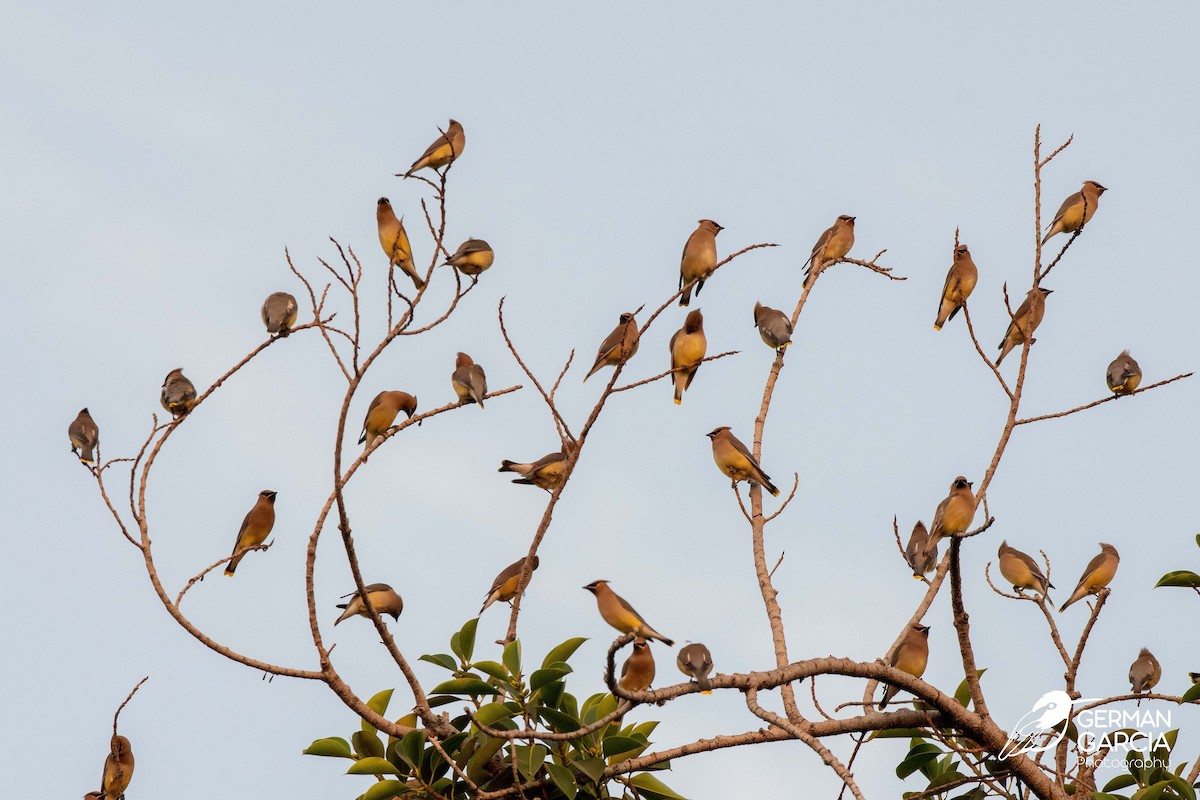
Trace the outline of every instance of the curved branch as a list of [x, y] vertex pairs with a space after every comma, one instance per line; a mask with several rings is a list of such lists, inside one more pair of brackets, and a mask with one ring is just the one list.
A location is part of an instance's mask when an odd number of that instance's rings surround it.
[[[1064, 417], [1073, 414], [1098, 406], [1104, 403], [1120, 399], [1123, 395], [1114, 394], [1107, 397], [1064, 411], [1016, 420], [1014, 425], [1022, 425], [1044, 420]], [[1193, 376], [1194, 372], [1188, 372], [1137, 389], [1124, 395], [1130, 396], [1151, 390]]]

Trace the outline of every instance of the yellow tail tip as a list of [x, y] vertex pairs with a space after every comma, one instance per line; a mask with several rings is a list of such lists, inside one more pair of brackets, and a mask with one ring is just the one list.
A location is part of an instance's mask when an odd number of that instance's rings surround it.
[[677, 405], [681, 405], [681, 399], [677, 398], [675, 399], [674, 400], [674, 404]]
[[225, 570], [223, 574], [228, 577], [232, 577], [235, 574], [234, 571], [229, 570]]
[[933, 327], [935, 331], [940, 331], [942, 328], [942, 326], [935, 323]]
[[706, 691], [702, 691], [701, 694], [706, 695], [710, 695], [713, 693], [712, 690], [708, 690]]

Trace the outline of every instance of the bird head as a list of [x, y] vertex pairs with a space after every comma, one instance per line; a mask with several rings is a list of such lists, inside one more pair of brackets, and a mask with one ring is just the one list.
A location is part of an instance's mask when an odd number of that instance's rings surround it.
[[721, 225], [710, 219], [702, 219], [698, 221], [700, 226], [713, 231], [714, 235], [725, 229]]
[[596, 580], [583, 587], [581, 587], [595, 594], [597, 593], [600, 588], [607, 585], [609, 581], [601, 579], [602, 580]]
[[963, 258], [969, 256], [969, 251], [968, 247], [964, 244], [960, 244], [955, 250], [955, 258]]
[[1101, 194], [1107, 191], [1107, 187], [1104, 186], [1093, 180], [1084, 181], [1086, 185], [1090, 185], [1095, 191], [1096, 189], [1097, 194]]
[[625, 312], [620, 315], [620, 323], [628, 323], [634, 320], [634, 314], [630, 312]]
[[837, 220], [853, 227], [855, 223], [856, 217], [848, 215], [840, 215]]
[[456, 355], [456, 368], [460, 368], [473, 365], [474, 363], [470, 356], [462, 352], [458, 352]]
[[260, 496], [268, 500], [273, 504], [277, 495], [277, 492], [272, 490], [263, 490], [260, 494]]
[[918, 624], [914, 624], [913, 627], [918, 633], [927, 638], [930, 630], [929, 626]]
[[700, 309], [695, 309], [688, 314], [685, 320], [685, 330], [690, 333], [700, 330], [703, 324], [703, 317]]
[[90, 415], [89, 412], [88, 408], [84, 407], [79, 413], [82, 415]]
[[707, 438], [714, 439], [723, 432], [731, 430], [728, 426], [721, 426], [706, 434]]
[[970, 488], [974, 485], [963, 476], [960, 475], [955, 478], [952, 485], [951, 489], [959, 489]]
[[402, 404], [401, 408], [406, 414], [410, 420], [416, 412], [417, 406], [417, 397], [409, 395]]

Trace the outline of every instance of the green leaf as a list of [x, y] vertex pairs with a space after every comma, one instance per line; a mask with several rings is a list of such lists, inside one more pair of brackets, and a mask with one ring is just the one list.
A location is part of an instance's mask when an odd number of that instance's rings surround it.
[[432, 708], [460, 701], [460, 698], [448, 695], [435, 695], [429, 697], [428, 702], [429, 706]]
[[898, 778], [904, 779], [933, 760], [937, 759], [941, 755], [941, 751], [936, 745], [925, 743], [913, 748], [897, 767], [895, 771]]
[[617, 700], [613, 695], [605, 693], [589, 697], [585, 704], [581, 718], [585, 724], [589, 724], [614, 712], [617, 707]]
[[1136, 784], [1136, 779], [1131, 774], [1122, 774], [1116, 776], [1103, 787], [1103, 792], [1106, 793], [1123, 789]]
[[303, 754], [327, 757], [335, 757], [354, 758], [349, 744], [346, 740], [339, 737], [328, 737], [316, 740], [307, 748], [303, 752]]
[[1194, 683], [1183, 695], [1181, 699], [1182, 703], [1188, 703], [1200, 699], [1200, 683]]
[[425, 734], [423, 730], [414, 730], [405, 735], [397, 746], [397, 754], [414, 770], [419, 770], [421, 762], [421, 756], [424, 748]]
[[536, 709], [536, 713], [550, 726], [553, 731], [563, 733], [578, 730], [581, 726], [577, 719], [568, 714], [546, 706], [541, 706]]
[[489, 738], [479, 745], [476, 750], [470, 757], [465, 768], [466, 773], [477, 783], [482, 783], [491, 778], [491, 774], [487, 768], [493, 758], [507, 742], [507, 740]]
[[573, 762], [573, 765], [586, 775], [593, 783], [597, 782], [603, 774], [606, 765], [603, 759], [592, 757], [590, 758], [578, 759]]
[[555, 785], [565, 796], [567, 800], [574, 800], [578, 791], [578, 787], [573, 773], [569, 768], [548, 761], [545, 765], [551, 779]]
[[955, 800], [984, 800], [987, 796], [987, 790], [980, 786], [976, 786], [976, 787], [954, 799]]
[[633, 775], [630, 779], [630, 783], [634, 786], [653, 797], [665, 798], [667, 800], [688, 800], [673, 791], [655, 776], [644, 772]]
[[471, 667], [485, 673], [491, 677], [501, 680], [507, 680], [509, 676], [507, 670], [502, 664], [489, 660], [472, 663]]
[[346, 774], [357, 775], [382, 775], [386, 774], [395, 775], [401, 774], [392, 763], [381, 757], [369, 757], [358, 760], [355, 764], [351, 765]]
[[441, 683], [432, 690], [432, 694], [467, 695], [498, 695], [500, 691], [476, 677], [454, 679]]
[[[392, 688], [375, 694], [367, 703], [368, 707], [380, 716], [384, 716], [391, 698], [393, 692]], [[377, 729], [365, 720], [361, 720], [361, 730], [366, 733], [375, 733]]]
[[509, 673], [514, 679], [518, 679], [521, 674], [521, 646], [519, 640], [515, 640], [503, 648], [502, 661]]
[[1199, 532], [1196, 536], [1196, 542], [1198, 547], [1200, 547], [1200, 534]]
[[618, 756], [630, 757], [630, 753], [640, 754], [649, 744], [648, 740], [643, 736], [612, 735], [605, 738], [602, 744], [602, 751], [604, 756], [610, 759], [610, 764]]
[[458, 664], [453, 657], [447, 654], [424, 654], [419, 657], [419, 661], [424, 661], [444, 668], [450, 671], [454, 671], [458, 669]]
[[1163, 780], [1145, 787], [1139, 790], [1132, 795], [1130, 800], [1158, 800], [1166, 789], [1170, 786], [1169, 780]]
[[903, 738], [919, 737], [926, 732], [921, 729], [915, 728], [897, 728], [878, 731], [868, 736], [868, 740], [874, 739]]
[[351, 739], [355, 752], [359, 758], [366, 757], [375, 757], [382, 758], [385, 754], [384, 747], [376, 732], [372, 731], [368, 732], [364, 731], [355, 732], [352, 736]]
[[1200, 588], [1200, 576], [1193, 572], [1184, 570], [1170, 572], [1161, 577], [1154, 587], [1175, 587]]
[[479, 722], [488, 727], [496, 727], [501, 721], [509, 719], [517, 713], [516, 709], [511, 708], [508, 704], [499, 702], [494, 702], [482, 706], [474, 715]]
[[632, 733], [642, 735], [648, 737], [653, 733], [659, 723], [656, 721], [648, 721], [637, 725], [632, 728]]
[[518, 771], [528, 780], [532, 780], [544, 762], [548, 752], [546, 747], [539, 744], [531, 745], [513, 745], [513, 755]]
[[1197, 795], [1194, 788], [1184, 779], [1177, 775], [1168, 775], [1165, 780], [1168, 782], [1176, 795], [1187, 800], [1196, 800]]
[[575, 637], [565, 641], [551, 650], [546, 656], [541, 666], [545, 668], [557, 662], [566, 662], [573, 654], [587, 639], [583, 637]]
[[565, 691], [565, 682], [557, 682], [551, 683], [539, 689], [539, 698], [544, 705], [549, 706], [559, 706], [561, 698]]
[[471, 662], [478, 619], [476, 618], [467, 621], [460, 630], [451, 637], [451, 649], [459, 657], [462, 662]]
[[[954, 694], [954, 699], [961, 705], [965, 707], [969, 707], [970, 697], [970, 692], [967, 680], [964, 678], [957, 687]], [[988, 670], [984, 669], [975, 670], [977, 679], [981, 677]]]
[[560, 662], [550, 667], [541, 669], [534, 671], [530, 677], [529, 683], [531, 691], [538, 691], [547, 685], [562, 678], [566, 675], [571, 673], [572, 669], [564, 663]]
[[372, 784], [362, 796], [362, 800], [387, 800], [410, 791], [404, 781], [396, 780], [385, 780]]
[[1128, 800], [1124, 796], [1104, 793], [1102, 792], [1091, 792], [1089, 800]]

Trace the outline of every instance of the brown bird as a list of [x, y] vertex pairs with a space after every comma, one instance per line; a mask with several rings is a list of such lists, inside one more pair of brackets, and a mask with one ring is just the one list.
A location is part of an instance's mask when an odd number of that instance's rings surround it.
[[854, 243], [854, 235], [855, 217], [841, 214], [830, 228], [824, 231], [817, 241], [806, 264], [804, 285], [808, 285], [825, 267], [847, 255]]
[[731, 433], [729, 426], [721, 426], [706, 434], [712, 442], [713, 458], [719, 469], [735, 483], [743, 480], [761, 485], [773, 496], [778, 496], [779, 491], [770, 480], [769, 476], [763, 471], [749, 449]]
[[927, 550], [929, 535], [923, 521], [918, 521], [915, 525], [905, 550], [905, 558], [913, 572], [913, 578], [920, 579], [936, 567], [938, 560], [938, 553], [936, 543], [931, 550]]
[[1091, 560], [1085, 569], [1077, 585], [1068, 599], [1059, 609], [1061, 614], [1068, 607], [1086, 596], [1098, 593], [1110, 583], [1115, 576], [1119, 563], [1120, 557], [1115, 547], [1110, 544], [1101, 543], [1101, 552]]
[[102, 775], [102, 783], [101, 790], [96, 796], [110, 800], [121, 800], [130, 783], [134, 772], [134, 759], [129, 741], [125, 736], [115, 735], [110, 740], [110, 751], [106, 758]]
[[95, 451], [98, 446], [98, 427], [91, 416], [87, 408], [83, 408], [69, 426], [68, 431], [72, 452], [76, 454], [82, 463], [95, 464]]
[[451, 265], [463, 273], [475, 279], [494, 263], [494, 251], [488, 243], [481, 239], [469, 238], [459, 246], [456, 251], [443, 265]]
[[384, 436], [393, 423], [399, 412], [403, 411], [410, 420], [417, 409], [417, 398], [403, 391], [385, 391], [379, 393], [371, 402], [367, 411], [358, 443], [363, 444], [368, 450], [380, 437]]
[[623, 633], [633, 633], [645, 639], [656, 639], [669, 646], [673, 646], [673, 640], [666, 638], [650, 627], [632, 606], [621, 597], [611, 590], [606, 580], [597, 580], [583, 587], [594, 594], [597, 600], [599, 612], [606, 623]]
[[503, 459], [497, 472], [514, 472], [522, 477], [512, 480], [513, 484], [534, 485], [551, 493], [561, 484], [567, 460], [567, 450], [562, 450], [544, 456], [533, 463], [518, 463]]
[[255, 504], [244, 518], [233, 549], [233, 557], [224, 570], [225, 576], [232, 576], [243, 557], [250, 551], [245, 549], [262, 545], [272, 531], [275, 520], [274, 504], [277, 492], [270, 490], [262, 490]]
[[955, 249], [953, 262], [947, 274], [937, 315], [935, 320], [934, 329], [940, 331], [945, 323], [953, 318], [964, 305], [976, 286], [978, 278], [978, 270], [972, 259], [967, 246], [961, 244]]
[[478, 403], [483, 410], [484, 400], [487, 393], [486, 375], [482, 367], [474, 362], [469, 355], [459, 352], [456, 357], [455, 369], [452, 375], [452, 385], [459, 400], [460, 404]]
[[999, 570], [1004, 578], [1017, 591], [1025, 589], [1033, 590], [1041, 593], [1044, 597], [1048, 597], [1048, 590], [1054, 587], [1043, 574], [1034, 559], [1024, 552], [1008, 546], [1006, 541], [1002, 541], [998, 551]]
[[[380, 616], [385, 614], [390, 615], [397, 621], [403, 610], [403, 601], [401, 597], [390, 585], [383, 583], [374, 583], [365, 587], [370, 606], [375, 609]], [[370, 617], [367, 604], [363, 602], [361, 594], [356, 590], [342, 597], [351, 599], [346, 603], [335, 606], [344, 611], [335, 622], [335, 626], [342, 621], [354, 616]]]
[[381, 246], [388, 258], [391, 266], [400, 268], [413, 282], [418, 291], [424, 288], [425, 282], [416, 269], [408, 236], [401, 219], [397, 217], [387, 197], [381, 197], [377, 202], [377, 219], [378, 235]]
[[1043, 246], [1053, 236], [1061, 232], [1073, 233], [1079, 230], [1092, 218], [1098, 207], [1099, 197], [1108, 189], [1094, 181], [1089, 180], [1084, 182], [1080, 192], [1076, 192], [1067, 198], [1060, 207], [1056, 215], [1048, 227], [1048, 231], [1042, 241]]
[[269, 295], [264, 302], [261, 311], [262, 320], [269, 334], [285, 337], [289, 334], [298, 317], [298, 305], [294, 296], [285, 292], [276, 292]]
[[596, 359], [590, 371], [584, 378], [584, 382], [603, 367], [608, 366], [615, 366], [630, 359], [637, 351], [640, 337], [640, 333], [633, 313], [627, 312], [620, 315], [619, 323], [603, 341], [598, 351]]
[[[1156, 658], [1148, 649], [1143, 647], [1140, 651], [1138, 658], [1131, 665], [1128, 676], [1131, 686], [1131, 692], [1135, 694], [1149, 693], [1159, 682], [1162, 674], [1162, 667]], [[1140, 705], [1140, 697], [1137, 704]]]
[[793, 329], [790, 319], [782, 311], [768, 307], [756, 302], [754, 310], [754, 320], [763, 342], [777, 351], [781, 351], [791, 344]]
[[[930, 627], [912, 623], [889, 661], [889, 665], [918, 678], [922, 677], [927, 665], [929, 652], [928, 639]], [[900, 689], [896, 686], [888, 684], [878, 706], [881, 711]]]
[[193, 407], [197, 396], [197, 392], [192, 382], [183, 375], [182, 367], [169, 372], [164, 381], [160, 394], [160, 401], [164, 409], [177, 419], [187, 414]]
[[618, 682], [618, 687], [625, 692], [638, 692], [648, 690], [655, 676], [655, 665], [649, 645], [644, 638], [638, 638], [634, 640], [632, 652], [623, 664], [620, 678]]
[[695, 279], [695, 291], [698, 296], [705, 282], [712, 274], [718, 262], [715, 238], [723, 228], [713, 220], [704, 219], [699, 221], [699, 226], [690, 236], [685, 244], [681, 259], [679, 288], [685, 288], [678, 305], [685, 307], [689, 305], [693, 286], [686, 286]]
[[971, 487], [974, 485], [963, 476], [957, 476], [952, 483], [947, 497], [940, 502], [935, 512], [926, 549], [931, 553], [941, 538], [960, 534], [967, 531], [974, 517], [976, 506], [976, 502]]
[[[516, 597], [521, 574], [527, 559], [523, 557], [507, 567], [497, 575], [477, 616], [481, 615], [489, 606], [498, 601], [510, 603]], [[534, 555], [531, 562], [531, 574], [538, 569], [540, 562], [539, 556]]]
[[703, 643], [692, 643], [682, 647], [677, 656], [677, 667], [684, 674], [695, 679], [703, 694], [711, 694], [712, 688], [708, 676], [713, 667], [711, 653]]
[[669, 348], [672, 369], [678, 369], [673, 374], [675, 404], [681, 404], [682, 395], [690, 386], [706, 353], [707, 342], [703, 328], [703, 317], [700, 309], [689, 311], [682, 328], [673, 334], [669, 342]]
[[1140, 384], [1142, 373], [1139, 365], [1130, 355], [1128, 350], [1123, 350], [1119, 356], [1110, 363], [1106, 375], [1107, 386], [1117, 397], [1133, 393]]
[[[1053, 290], [1038, 287], [1030, 290], [1010, 321], [1004, 337], [998, 347], [1001, 351], [996, 362], [997, 367], [1006, 355], [1015, 348], [1023, 344], [1027, 336], [1030, 337], [1040, 324], [1045, 313], [1045, 299]], [[1030, 344], [1037, 340], [1030, 338]]]
[[397, 172], [396, 177], [408, 178], [420, 169], [427, 168], [438, 170], [454, 161], [462, 154], [465, 147], [465, 133], [460, 123], [450, 118], [446, 132], [440, 135], [419, 158], [415, 161], [407, 172], [402, 175]]

